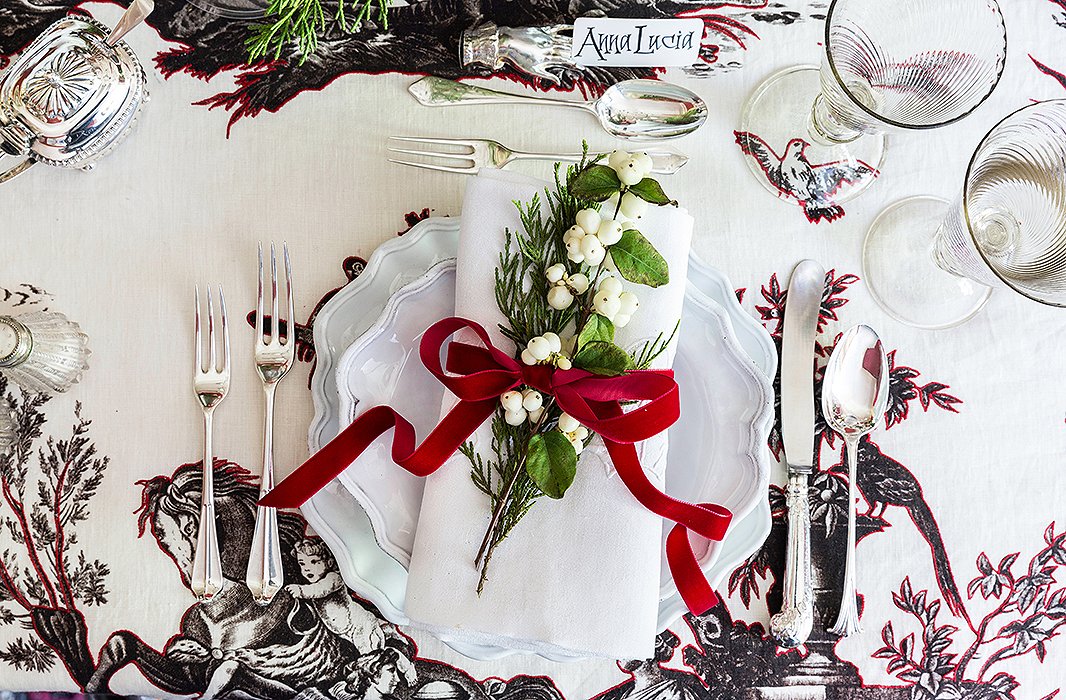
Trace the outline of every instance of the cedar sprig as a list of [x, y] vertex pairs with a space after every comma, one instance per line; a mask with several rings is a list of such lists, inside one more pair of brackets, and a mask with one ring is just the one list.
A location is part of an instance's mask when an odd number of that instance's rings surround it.
[[[279, 60], [286, 48], [295, 42], [301, 66], [317, 49], [319, 37], [326, 30], [327, 20], [321, 0], [270, 0], [266, 14], [267, 23], [253, 25], [251, 35], [246, 42], [249, 55], [249, 64], [267, 57]], [[377, 20], [388, 29], [387, 0], [339, 0], [334, 19], [346, 33], [357, 31], [376, 9]], [[356, 12], [350, 22], [347, 15], [349, 1], [351, 10]]]

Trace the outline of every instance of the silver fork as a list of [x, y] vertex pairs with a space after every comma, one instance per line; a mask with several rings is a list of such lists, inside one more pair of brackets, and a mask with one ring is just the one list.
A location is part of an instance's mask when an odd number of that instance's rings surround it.
[[[287, 318], [283, 321], [279, 316], [278, 277], [275, 247], [272, 242], [270, 249], [270, 266], [271, 316], [269, 332], [264, 331], [264, 272], [262, 243], [258, 248], [259, 273], [254, 358], [257, 371], [263, 383], [266, 403], [264, 439], [263, 468], [260, 485], [260, 499], [274, 488], [273, 450], [273, 420], [275, 391], [278, 384], [293, 365], [295, 354], [295, 337], [293, 333], [294, 309], [290, 261], [287, 246], [283, 244], [283, 251], [287, 304]], [[276, 509], [268, 507], [258, 506], [255, 530], [246, 573], [246, 583], [255, 600], [262, 605], [268, 604], [283, 586], [284, 582]], [[281, 341], [281, 326], [286, 323], [285, 343]]]
[[212, 428], [213, 411], [226, 396], [230, 385], [230, 347], [227, 317], [223, 289], [219, 285], [219, 305], [222, 339], [222, 361], [220, 366], [217, 361], [216, 320], [210, 287], [207, 291], [208, 345], [208, 364], [205, 369], [202, 357], [203, 339], [199, 290], [195, 288], [195, 356], [194, 389], [203, 411], [204, 421], [204, 444], [200, 517], [191, 578], [191, 589], [201, 601], [209, 600], [222, 590], [224, 586], [214, 508]]
[[[437, 165], [418, 161], [389, 158], [389, 162], [445, 172], [465, 174], [477, 174], [482, 167], [502, 169], [515, 160], [540, 160], [570, 162], [579, 162], [583, 155], [579, 153], [557, 154], [516, 151], [507, 147], [496, 141], [485, 139], [465, 139], [408, 137], [394, 136], [389, 138], [395, 141], [442, 146], [456, 146], [466, 148], [465, 152], [450, 152], [428, 149], [422, 150], [389, 146], [388, 150], [395, 153], [447, 159], [458, 162], [454, 165]], [[672, 174], [688, 163], [688, 156], [665, 150], [648, 150], [648, 154], [652, 159], [653, 165], [652, 172], [659, 174]]]

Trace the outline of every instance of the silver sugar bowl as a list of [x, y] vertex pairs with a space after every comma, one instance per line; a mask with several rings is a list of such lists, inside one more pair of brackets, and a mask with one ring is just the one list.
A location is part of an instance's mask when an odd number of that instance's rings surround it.
[[[97, 160], [107, 154], [127, 135], [148, 96], [144, 69], [128, 45], [118, 39], [140, 20], [130, 25], [128, 11], [114, 31], [92, 19], [80, 16], [68, 16], [54, 23], [32, 42], [0, 77], [0, 166], [6, 156], [22, 159], [18, 164], [5, 170], [0, 167], [0, 183], [11, 179], [37, 162], [64, 168], [91, 169]], [[130, 11], [144, 8], [135, 1]]]

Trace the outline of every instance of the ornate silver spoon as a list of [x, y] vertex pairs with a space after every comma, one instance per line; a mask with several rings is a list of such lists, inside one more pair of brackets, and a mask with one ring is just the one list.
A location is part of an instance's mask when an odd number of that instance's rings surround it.
[[409, 91], [422, 104], [428, 106], [443, 106], [459, 104], [544, 104], [585, 110], [595, 115], [606, 132], [616, 137], [626, 139], [662, 139], [678, 137], [693, 132], [706, 121], [708, 113], [707, 107], [702, 98], [686, 88], [663, 81], [638, 79], [621, 81], [607, 89], [598, 100], [576, 101], [506, 93], [435, 77], [426, 77], [411, 85]]
[[855, 556], [857, 452], [860, 438], [871, 432], [884, 415], [889, 397], [888, 384], [888, 364], [882, 344], [876, 332], [867, 326], [859, 325], [846, 331], [836, 345], [826, 370], [822, 388], [822, 410], [827, 425], [843, 437], [846, 447], [849, 477], [848, 544], [841, 607], [836, 623], [827, 631], [843, 636], [861, 631], [856, 600], [856, 568]]

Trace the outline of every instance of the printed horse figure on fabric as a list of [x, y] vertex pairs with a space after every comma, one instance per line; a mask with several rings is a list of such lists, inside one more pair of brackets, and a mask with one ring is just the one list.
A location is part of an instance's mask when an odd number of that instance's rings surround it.
[[[256, 479], [243, 467], [221, 460], [215, 460], [215, 504], [226, 588], [210, 601], [191, 605], [181, 619], [180, 630], [160, 652], [130, 630], [112, 632], [101, 650], [94, 673], [84, 687], [87, 692], [106, 691], [116, 671], [134, 663], [149, 681], [167, 692], [209, 698], [236, 696], [267, 699], [342, 700], [367, 697], [407, 698], [428, 682], [449, 683], [462, 690], [464, 697], [551, 700], [560, 696], [549, 679], [525, 676], [509, 681], [492, 680], [479, 683], [455, 667], [418, 658], [415, 643], [349, 593], [326, 546], [316, 537], [306, 536], [306, 523], [296, 513], [279, 513], [279, 530], [287, 585], [267, 607], [256, 604], [243, 581], [252, 536], [258, 490]], [[174, 562], [183, 583], [187, 588], [198, 524], [201, 480], [199, 463], [179, 466], [171, 476], [159, 476], [139, 482], [143, 496], [137, 519], [141, 535], [150, 532], [163, 554]]]
[[[182, 619], [181, 632], [162, 653], [150, 647], [131, 631], [113, 632], [101, 651], [98, 666], [86, 689], [92, 691], [106, 689], [115, 671], [129, 663], [135, 663], [150, 681], [171, 693], [215, 695], [234, 686], [253, 693], [257, 697], [291, 697], [295, 691], [289, 683], [317, 675], [324, 678], [333, 663], [337, 672], [346, 655], [340, 640], [332, 637], [318, 619], [303, 622], [309, 629], [303, 634], [296, 632], [298, 609], [291, 594], [279, 594], [269, 606], [258, 606], [242, 583], [253, 531], [257, 488], [249, 473], [237, 465], [216, 460], [215, 469], [216, 509], [224, 575], [228, 583], [223, 592], [208, 602], [191, 606]], [[142, 504], [138, 521], [141, 535], [149, 529], [162, 551], [173, 561], [184, 584], [188, 587], [199, 514], [200, 485], [199, 464], [179, 466], [172, 477], [159, 476], [143, 482]], [[303, 538], [304, 525], [296, 515], [282, 513], [278, 519], [285, 570], [296, 570], [293, 550]], [[272, 654], [279, 662], [270, 664]]]

